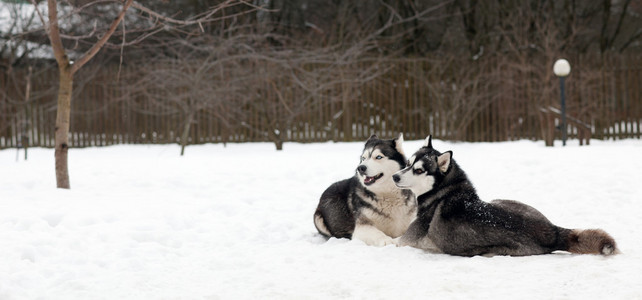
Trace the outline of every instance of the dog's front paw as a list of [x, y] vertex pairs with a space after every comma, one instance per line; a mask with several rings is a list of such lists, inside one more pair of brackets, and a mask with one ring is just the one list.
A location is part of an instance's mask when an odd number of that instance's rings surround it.
[[385, 236], [378, 239], [370, 241], [370, 243], [366, 242], [368, 244], [374, 246], [381, 247], [389, 245], [393, 245], [395, 244], [393, 239], [389, 237], [384, 235]]
[[370, 237], [360, 238], [360, 240], [367, 244], [367, 245], [381, 247], [389, 245], [393, 245], [394, 243], [393, 239], [385, 235], [381, 237]]
[[394, 244], [394, 240], [379, 230], [373, 227], [369, 226], [362, 226], [357, 228], [356, 228], [353, 234], [353, 239], [357, 239], [362, 241], [368, 245], [381, 247], [382, 246], [390, 245]]

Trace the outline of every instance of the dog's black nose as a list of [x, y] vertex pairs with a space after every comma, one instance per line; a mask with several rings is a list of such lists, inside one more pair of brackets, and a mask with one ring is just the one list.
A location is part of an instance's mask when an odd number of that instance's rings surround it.
[[401, 179], [399, 175], [396, 174], [392, 176], [393, 180], [393, 181], [398, 183], [400, 180]]
[[359, 165], [357, 169], [361, 174], [365, 173], [367, 169], [368, 168], [364, 165]]

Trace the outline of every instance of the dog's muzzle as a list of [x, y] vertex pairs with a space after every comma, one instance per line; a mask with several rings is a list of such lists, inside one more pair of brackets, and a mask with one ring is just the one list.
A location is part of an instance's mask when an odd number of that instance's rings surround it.
[[366, 185], [370, 185], [374, 183], [379, 179], [383, 177], [383, 173], [381, 173], [375, 176], [368, 176], [366, 175], [367, 167], [364, 165], [360, 165], [357, 167], [357, 171], [358, 171], [360, 175], [364, 177], [364, 184]]
[[394, 182], [397, 183], [399, 183], [401, 179], [401, 178], [398, 174], [394, 174], [392, 177]]

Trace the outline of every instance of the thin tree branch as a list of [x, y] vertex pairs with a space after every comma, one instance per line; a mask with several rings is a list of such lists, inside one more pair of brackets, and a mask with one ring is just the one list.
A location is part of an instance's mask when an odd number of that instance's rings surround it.
[[193, 25], [208, 21], [212, 21], [211, 16], [215, 14], [222, 9], [230, 6], [230, 4], [238, 0], [226, 0], [224, 3], [220, 4], [215, 8], [211, 10], [203, 16], [192, 20], [180, 20], [164, 16], [148, 8], [137, 2], [133, 2], [132, 6], [137, 9], [151, 16], [156, 18], [173, 24], [180, 25]]
[[[114, 32], [124, 17], [126, 12], [132, 4], [134, 0], [127, 0], [117, 17], [113, 21], [107, 31], [100, 40], [99, 40], [79, 59], [72, 65], [71, 73], [74, 74], [84, 65], [97, 54]], [[54, 2], [56, 1], [48, 0], [48, 3]]]

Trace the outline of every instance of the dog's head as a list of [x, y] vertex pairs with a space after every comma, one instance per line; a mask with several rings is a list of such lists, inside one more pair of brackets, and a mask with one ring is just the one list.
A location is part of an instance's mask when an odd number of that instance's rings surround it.
[[360, 182], [366, 187], [370, 189], [376, 189], [381, 186], [390, 185], [394, 188], [391, 178], [394, 173], [402, 169], [405, 165], [405, 156], [402, 148], [403, 136], [401, 133], [396, 139], [387, 140], [379, 139], [376, 135], [372, 135], [366, 142], [365, 146], [360, 158], [360, 163], [357, 168], [356, 172]]
[[426, 138], [424, 145], [409, 159], [405, 168], [397, 172], [393, 175], [393, 179], [398, 188], [409, 189], [417, 196], [424, 194], [432, 190], [435, 185], [442, 181], [449, 171], [451, 166], [452, 151], [441, 153], [432, 147], [431, 135]]

